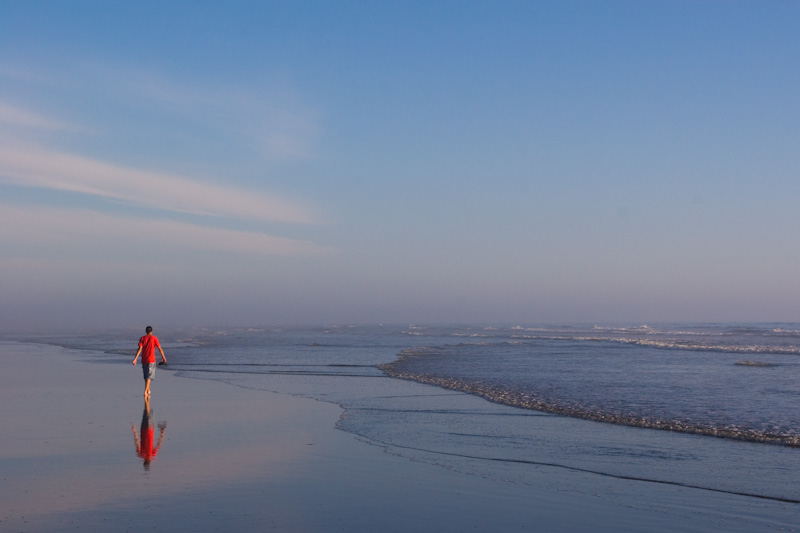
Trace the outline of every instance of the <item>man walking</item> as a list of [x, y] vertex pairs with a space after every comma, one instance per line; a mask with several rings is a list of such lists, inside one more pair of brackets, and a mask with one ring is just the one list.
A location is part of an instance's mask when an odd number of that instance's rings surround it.
[[152, 332], [153, 328], [150, 326], [146, 326], [146, 335], [140, 338], [136, 355], [132, 363], [135, 367], [138, 358], [141, 353], [142, 357], [142, 366], [145, 383], [144, 396], [147, 399], [150, 395], [150, 384], [155, 374], [156, 366], [155, 347], [160, 351], [163, 363], [166, 364], [166, 357], [158, 339]]

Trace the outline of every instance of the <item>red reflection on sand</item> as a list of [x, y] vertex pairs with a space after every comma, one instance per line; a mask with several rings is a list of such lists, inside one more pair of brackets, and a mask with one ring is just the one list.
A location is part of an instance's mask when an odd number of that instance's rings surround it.
[[149, 470], [151, 462], [154, 460], [162, 444], [166, 427], [166, 421], [158, 424], [160, 432], [157, 442], [154, 447], [154, 434], [155, 430], [149, 397], [146, 397], [139, 434], [137, 435], [135, 426], [132, 424], [132, 431], [138, 457], [142, 458], [145, 470]]

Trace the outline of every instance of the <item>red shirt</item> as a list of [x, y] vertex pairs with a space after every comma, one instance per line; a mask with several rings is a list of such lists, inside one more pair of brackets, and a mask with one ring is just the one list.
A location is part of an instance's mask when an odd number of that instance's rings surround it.
[[156, 362], [155, 353], [155, 347], [161, 348], [159, 341], [155, 335], [150, 334], [141, 337], [138, 345], [142, 350], [142, 365], [148, 364]]

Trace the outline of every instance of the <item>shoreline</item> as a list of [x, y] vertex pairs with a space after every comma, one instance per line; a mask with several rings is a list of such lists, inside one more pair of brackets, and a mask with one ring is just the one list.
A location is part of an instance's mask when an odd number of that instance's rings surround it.
[[[655, 485], [538, 465], [521, 466], [536, 469], [533, 485], [461, 472], [439, 456], [432, 461], [406, 456], [401, 448], [336, 429], [344, 412], [338, 404], [287, 394], [248, 389], [209, 379], [176, 376], [174, 371], [158, 367], [151, 402], [155, 423], [167, 423], [163, 443], [148, 471], [144, 469], [131, 438], [131, 426], [138, 429], [143, 409], [141, 370], [129, 364], [97, 364], [86, 360], [90, 352], [15, 342], [0, 342], [0, 355], [15, 372], [0, 376], [0, 398], [11, 407], [1, 415], [8, 434], [0, 446], [3, 481], [0, 526], [7, 531], [101, 531], [153, 527], [192, 531], [243, 530], [308, 531], [386, 531], [541, 530], [584, 531], [598, 528], [622, 531], [715, 531], [757, 531], [766, 528], [792, 529], [797, 505], [760, 501], [731, 494], [703, 494], [704, 504], [698, 506], [695, 488]], [[427, 386], [397, 380], [392, 386], [413, 395]], [[471, 404], [482, 399], [454, 397], [447, 401]]]
[[[582, 420], [628, 427], [662, 431], [767, 445], [779, 446], [800, 449], [800, 436], [775, 436], [765, 435], [752, 430], [744, 430], [697, 425], [680, 426], [675, 423], [652, 419], [615, 414], [599, 415], [591, 411], [546, 402], [523, 395], [505, 394], [504, 401], [498, 401], [489, 387], [478, 385], [465, 385], [457, 380], [394, 370], [391, 364], [383, 364], [378, 367], [392, 378], [430, 385], [444, 389], [464, 393], [482, 398], [488, 402]], [[800, 500], [786, 499], [783, 500], [800, 504]]]

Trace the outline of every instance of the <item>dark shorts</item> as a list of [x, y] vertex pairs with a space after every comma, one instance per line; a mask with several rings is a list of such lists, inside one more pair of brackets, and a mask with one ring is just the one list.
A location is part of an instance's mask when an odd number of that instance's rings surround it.
[[142, 365], [143, 375], [144, 379], [146, 380], [150, 379], [151, 380], [155, 378], [156, 365], [155, 361], [154, 363], [144, 364]]

